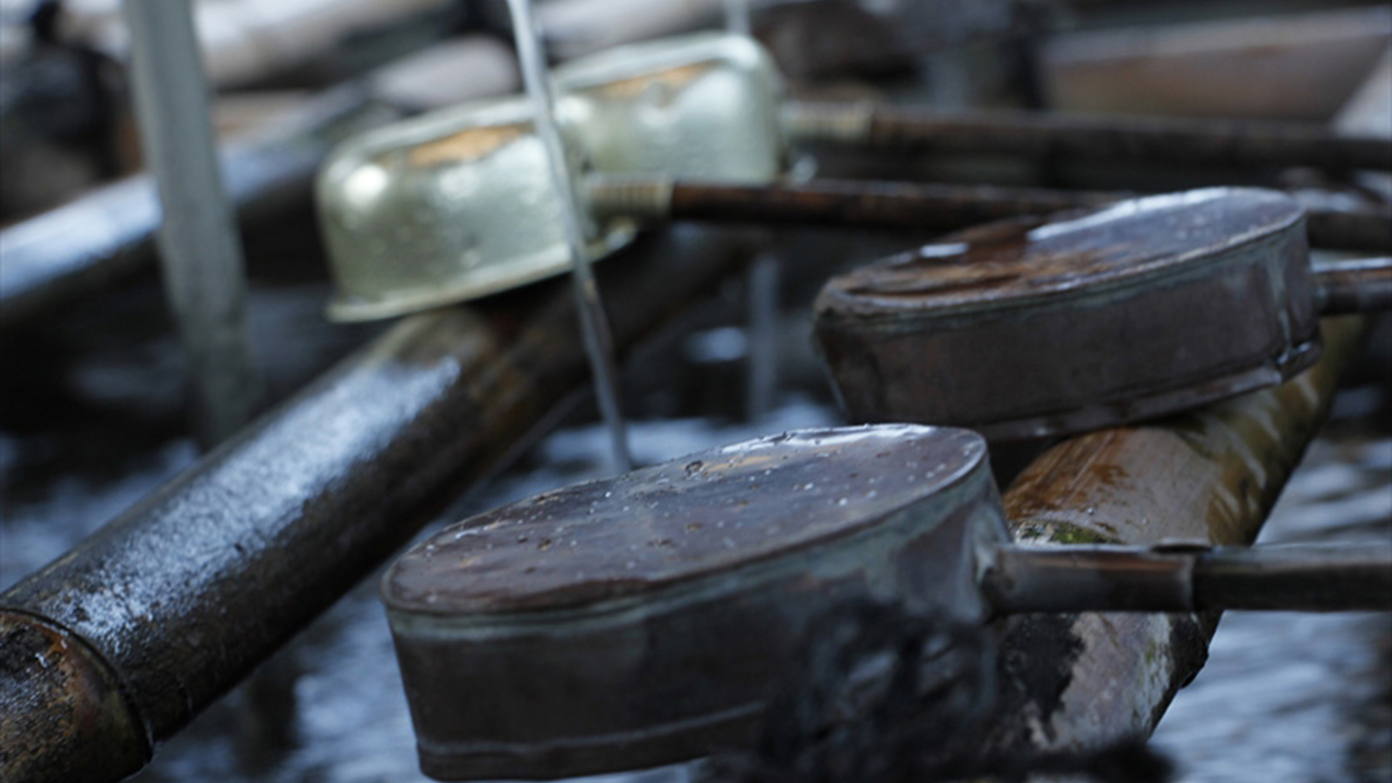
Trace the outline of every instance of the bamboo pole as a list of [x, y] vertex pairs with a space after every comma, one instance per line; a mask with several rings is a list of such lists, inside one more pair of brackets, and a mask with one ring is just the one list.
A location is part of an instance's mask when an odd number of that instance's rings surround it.
[[889, 150], [914, 150], [935, 153], [980, 153], [1094, 160], [1134, 160], [1226, 166], [1317, 167], [1333, 170], [1365, 169], [1392, 170], [1392, 141], [1374, 135], [1343, 136], [1323, 125], [1308, 123], [1282, 123], [1147, 117], [1109, 117], [1016, 111], [948, 112], [869, 104], [793, 103], [783, 107], [784, 128], [796, 141], [842, 144]]
[[[0, 596], [0, 780], [119, 780], [147, 762], [154, 747], [235, 684], [429, 521], [437, 505], [478, 480], [553, 419], [553, 412], [588, 379], [572, 300], [561, 284], [533, 287], [469, 307], [440, 310], [402, 320], [393, 329], [57, 560]], [[627, 348], [744, 262], [735, 237], [688, 230], [650, 239], [596, 271], [609, 299], [616, 343]]]
[[[1103, 431], [1074, 438], [1046, 452], [1017, 478], [1003, 498], [1007, 515], [1017, 540], [1044, 543], [1113, 543], [1145, 545], [1176, 539], [1211, 545], [1247, 544], [1254, 540], [1285, 483], [1326, 416], [1340, 376], [1355, 356], [1363, 328], [1359, 318], [1325, 320], [1325, 356], [1316, 366], [1289, 383], [1147, 426]], [[1001, 702], [983, 754], [1093, 749], [1152, 732], [1177, 690], [1201, 669], [1218, 615], [1083, 613], [1028, 615], [1002, 620]]]
[[[1037, 216], [1073, 209], [1098, 208], [1139, 194], [1114, 191], [1083, 191], [979, 185], [922, 184], [898, 182], [821, 180], [795, 185], [753, 185], [673, 180], [661, 177], [595, 177], [587, 186], [592, 208], [602, 217], [627, 216], [645, 220], [681, 220], [840, 226], [870, 228], [905, 228], [951, 230], [1012, 217]], [[1308, 210], [1307, 227], [1311, 244], [1320, 248], [1372, 252], [1392, 252], [1392, 207], [1371, 207], [1349, 210]]]

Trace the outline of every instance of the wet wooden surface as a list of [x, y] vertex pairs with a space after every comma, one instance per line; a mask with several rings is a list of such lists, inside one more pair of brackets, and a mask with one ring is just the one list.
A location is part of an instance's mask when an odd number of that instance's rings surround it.
[[[1068, 440], [1045, 453], [1014, 482], [1004, 497], [1008, 519], [1018, 540], [1045, 543], [1102, 543], [1153, 544], [1170, 538], [1209, 544], [1244, 544], [1253, 541], [1286, 481], [1327, 414], [1339, 377], [1355, 353], [1363, 327], [1357, 318], [1325, 321], [1326, 355], [1319, 364], [1291, 382], [1148, 426], [1103, 431]], [[1019, 617], [1005, 621], [1001, 674], [1003, 704], [986, 753], [1021, 747], [1068, 749], [1095, 747], [1130, 736], [1149, 736], [1176, 692], [1202, 668], [1217, 616], [1186, 614], [1135, 615], [1087, 613]]]

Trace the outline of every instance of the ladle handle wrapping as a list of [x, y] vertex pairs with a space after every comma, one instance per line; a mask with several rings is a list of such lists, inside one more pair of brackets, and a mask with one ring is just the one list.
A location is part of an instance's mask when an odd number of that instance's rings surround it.
[[1392, 258], [1369, 258], [1323, 263], [1314, 265], [1319, 311], [1324, 315], [1339, 315], [1392, 309]]
[[998, 613], [1109, 611], [1171, 612], [1237, 609], [1322, 612], [1367, 610], [1392, 611], [1392, 545], [1360, 544], [1265, 545], [1252, 547], [1191, 548], [1099, 546], [1005, 546], [994, 551], [983, 578], [983, 591]]

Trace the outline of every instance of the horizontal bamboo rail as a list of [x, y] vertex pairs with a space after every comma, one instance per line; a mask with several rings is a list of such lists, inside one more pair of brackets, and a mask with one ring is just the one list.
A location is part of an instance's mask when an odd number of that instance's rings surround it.
[[[0, 330], [31, 322], [51, 310], [107, 288], [156, 264], [155, 236], [162, 217], [154, 182], [148, 174], [140, 174], [94, 190], [64, 205], [0, 230], [0, 250], [5, 260], [0, 266]], [[333, 145], [337, 130], [366, 127], [399, 116], [390, 108], [349, 92], [325, 96], [308, 109], [306, 126], [287, 128], [285, 133], [228, 146], [220, 154], [223, 184], [246, 233], [264, 232], [285, 214], [300, 215], [293, 207], [309, 203], [315, 171]]]
[[1112, 116], [1095, 116], [1032, 112], [947, 112], [872, 104], [792, 103], [783, 108], [784, 128], [796, 141], [849, 145], [902, 152], [1003, 154], [1039, 158], [1068, 158], [1094, 160], [1134, 160], [1214, 166], [1317, 167], [1333, 170], [1360, 169], [1392, 170], [1392, 141], [1375, 135], [1347, 137], [1319, 124]]
[[[876, 181], [822, 180], [790, 185], [749, 185], [636, 177], [594, 178], [587, 190], [593, 208], [602, 216], [627, 216], [648, 220], [676, 220], [941, 230], [953, 230], [1007, 218], [1045, 215], [1059, 211], [1101, 207], [1139, 194], [1126, 192], [1086, 191], [982, 185], [950, 185]], [[1308, 210], [1307, 225], [1311, 245], [1322, 248], [1382, 253], [1392, 252], [1392, 208], [1372, 206], [1348, 210]]]

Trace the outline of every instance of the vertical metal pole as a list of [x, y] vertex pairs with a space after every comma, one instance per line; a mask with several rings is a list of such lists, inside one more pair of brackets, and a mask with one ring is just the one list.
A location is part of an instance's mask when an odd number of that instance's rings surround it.
[[222, 188], [210, 116], [208, 91], [188, 0], [124, 0], [124, 10], [132, 41], [131, 74], [144, 156], [157, 184], [164, 213], [158, 239], [165, 290], [187, 355], [195, 394], [198, 435], [209, 446], [232, 434], [252, 417], [261, 400], [262, 384], [248, 349], [244, 313], [244, 262], [231, 207]]
[[611, 434], [613, 463], [616, 473], [632, 468], [624, 418], [620, 404], [612, 338], [590, 264], [588, 241], [594, 232], [593, 225], [580, 212], [580, 194], [567, 162], [565, 147], [553, 112], [554, 100], [548, 73], [529, 0], [509, 0], [517, 49], [526, 88], [532, 102], [536, 130], [546, 149], [553, 192], [560, 205], [560, 213], [572, 259], [572, 278], [586, 351], [590, 361], [598, 404]]
[[752, 30], [750, 18], [750, 0], [724, 0], [724, 4], [727, 30], [732, 33], [749, 36]]

